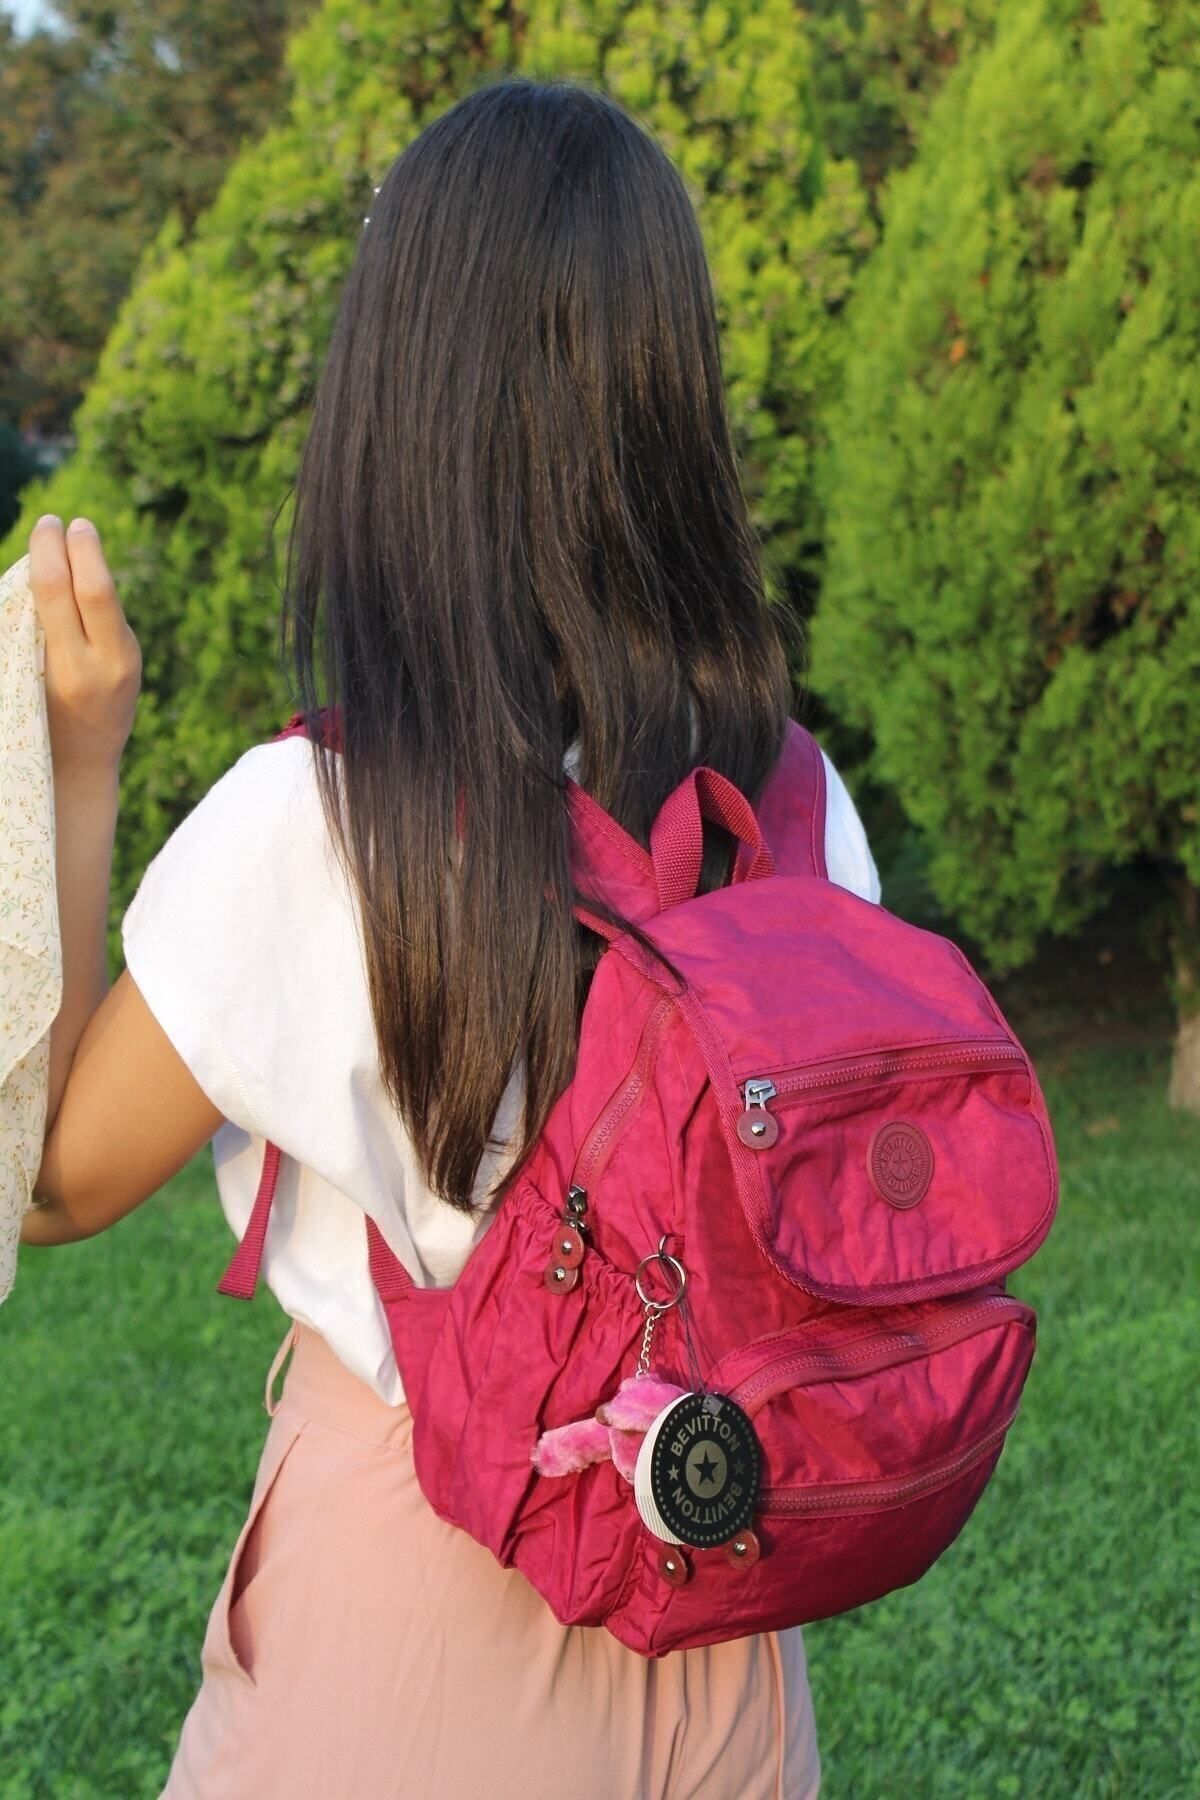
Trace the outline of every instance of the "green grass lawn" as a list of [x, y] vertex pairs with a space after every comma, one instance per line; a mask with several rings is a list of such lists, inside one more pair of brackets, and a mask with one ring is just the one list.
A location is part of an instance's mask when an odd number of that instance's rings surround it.
[[[1200, 1563], [1197, 1228], [1200, 1217], [1200, 1127], [1167, 1113], [1161, 1052], [1128, 1045], [1049, 1056], [1043, 1065], [1064, 1166], [1064, 1202], [1050, 1243], [1013, 1286], [1039, 1308], [1042, 1338], [1025, 1405], [997, 1474], [964, 1535], [920, 1586], [806, 1634], [830, 1800], [924, 1800], [924, 1796], [1116, 1796], [1163, 1800], [1200, 1793], [1200, 1646], [1196, 1621]], [[0, 1796], [130, 1800], [157, 1795], [197, 1679], [202, 1628], [245, 1508], [266, 1423], [260, 1389], [283, 1322], [269, 1295], [246, 1308], [213, 1293], [229, 1247], [206, 1157], [105, 1238], [66, 1250], [24, 1254], [17, 1288], [0, 1315]]]

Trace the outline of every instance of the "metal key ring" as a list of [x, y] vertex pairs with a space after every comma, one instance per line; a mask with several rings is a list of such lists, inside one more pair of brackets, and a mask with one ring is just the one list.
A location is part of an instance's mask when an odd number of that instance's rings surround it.
[[[640, 1299], [645, 1306], [654, 1308], [659, 1313], [669, 1310], [683, 1299], [687, 1283], [687, 1272], [682, 1262], [665, 1251], [663, 1247], [667, 1240], [665, 1235], [660, 1241], [658, 1249], [641, 1259], [635, 1272], [635, 1288]], [[641, 1271], [649, 1262], [660, 1261], [670, 1266], [678, 1279], [678, 1287], [673, 1296], [664, 1301], [654, 1299], [645, 1293], [641, 1281]]]

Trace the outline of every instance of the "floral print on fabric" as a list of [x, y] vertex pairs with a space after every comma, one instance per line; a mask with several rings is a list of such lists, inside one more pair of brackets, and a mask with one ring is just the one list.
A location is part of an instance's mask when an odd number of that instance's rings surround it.
[[41, 1161], [48, 1088], [49, 1029], [61, 1003], [62, 967], [55, 875], [53, 787], [42, 668], [42, 640], [28, 578], [27, 556], [0, 575], [0, 1301], [13, 1285], [21, 1218], [31, 1203], [32, 1185]]

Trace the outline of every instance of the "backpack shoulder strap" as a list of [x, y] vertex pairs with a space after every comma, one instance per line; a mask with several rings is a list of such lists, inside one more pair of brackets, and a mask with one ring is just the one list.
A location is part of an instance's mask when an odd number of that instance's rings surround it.
[[302, 712], [293, 714], [271, 741], [279, 741], [295, 736], [312, 737], [311, 727], [315, 723], [319, 724], [324, 744], [337, 752], [341, 747], [341, 720], [340, 707], [323, 707], [314, 714], [307, 715]]
[[[256, 1195], [245, 1231], [234, 1252], [216, 1291], [226, 1297], [253, 1300], [259, 1277], [280, 1168], [282, 1153], [277, 1145], [267, 1139]], [[387, 1242], [370, 1214], [364, 1214], [369, 1269], [372, 1281], [381, 1299], [386, 1301], [406, 1298], [417, 1286]]]
[[[814, 738], [802, 727], [789, 719], [780, 756], [753, 813], [777, 873], [827, 878], [825, 851], [826, 785], [824, 758]], [[568, 779], [567, 788], [573, 831], [572, 870], [577, 887], [607, 899], [633, 921], [643, 923], [660, 909], [660, 888], [653, 858], [576, 783]], [[759, 852], [749, 836], [741, 842], [735, 863], [734, 880], [746, 880]]]
[[[788, 721], [781, 755], [763, 790], [756, 812], [759, 824], [780, 874], [827, 878], [825, 847], [826, 802], [826, 779], [824, 759], [819, 746], [810, 733], [794, 721]], [[753, 855], [744, 844], [739, 852], [739, 858]]]

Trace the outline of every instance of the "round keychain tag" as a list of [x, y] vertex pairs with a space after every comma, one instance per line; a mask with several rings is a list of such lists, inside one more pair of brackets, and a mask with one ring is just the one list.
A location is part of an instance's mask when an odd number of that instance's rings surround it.
[[692, 1393], [672, 1403], [649, 1427], [635, 1469], [635, 1497], [644, 1522], [662, 1541], [704, 1548], [718, 1546], [748, 1527], [754, 1514], [761, 1472], [761, 1450], [749, 1417], [731, 1400], [719, 1395]]

